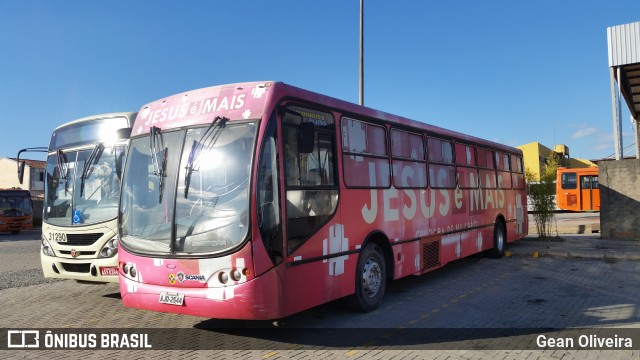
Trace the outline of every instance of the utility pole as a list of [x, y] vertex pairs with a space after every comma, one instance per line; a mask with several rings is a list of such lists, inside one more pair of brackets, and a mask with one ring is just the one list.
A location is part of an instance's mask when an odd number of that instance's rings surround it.
[[[615, 159], [619, 160], [623, 159], [622, 128], [622, 118], [621, 111], [622, 113], [621, 102], [621, 71], [619, 65], [617, 68], [612, 66], [610, 69], [610, 77], [611, 93], [612, 105], [613, 123], [614, 137]], [[617, 89], [616, 86], [616, 81], [617, 83]]]
[[359, 62], [359, 104], [363, 106], [364, 104], [364, 0], [360, 0], [360, 31]]

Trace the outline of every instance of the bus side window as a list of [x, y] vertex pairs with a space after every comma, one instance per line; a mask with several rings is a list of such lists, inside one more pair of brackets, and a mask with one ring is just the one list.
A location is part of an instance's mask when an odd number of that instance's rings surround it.
[[[344, 182], [347, 187], [362, 188], [389, 188], [391, 185], [391, 169], [389, 161], [389, 155], [387, 151], [387, 136], [385, 127], [383, 126], [359, 120], [343, 117], [341, 126], [342, 130], [342, 162]], [[423, 153], [421, 148], [419, 153]]]
[[435, 188], [456, 188], [456, 174], [453, 159], [453, 147], [451, 141], [447, 140], [429, 137], [427, 139], [428, 156], [429, 164], [428, 166], [429, 182], [430, 187]]
[[391, 129], [391, 145], [392, 165], [393, 183], [396, 188], [427, 188], [426, 166], [423, 137], [420, 134], [407, 132], [402, 130], [395, 129]]
[[571, 172], [573, 173], [563, 173], [561, 179], [561, 183], [562, 189], [576, 189], [577, 187], [577, 176], [575, 172]]
[[493, 153], [491, 150], [478, 147], [477, 149], [478, 157], [479, 175], [479, 179], [480, 188], [487, 189], [493, 189], [497, 188], [497, 184], [494, 164], [494, 160]]

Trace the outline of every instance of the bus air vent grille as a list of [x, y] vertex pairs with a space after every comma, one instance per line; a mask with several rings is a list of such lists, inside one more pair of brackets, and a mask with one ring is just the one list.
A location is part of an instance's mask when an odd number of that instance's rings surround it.
[[425, 270], [436, 267], [440, 266], [439, 257], [439, 252], [440, 250], [439, 241], [435, 241], [423, 244], [423, 270]]
[[69, 272], [78, 273], [89, 273], [90, 271], [90, 263], [79, 263], [81, 264], [73, 263], [63, 263], [65, 262], [61, 263], [61, 264], [65, 271]]
[[81, 233], [75, 234], [69, 233], [71, 234], [67, 234], [67, 242], [63, 245], [81, 245], [86, 246], [94, 244], [98, 239], [104, 235], [103, 233]]

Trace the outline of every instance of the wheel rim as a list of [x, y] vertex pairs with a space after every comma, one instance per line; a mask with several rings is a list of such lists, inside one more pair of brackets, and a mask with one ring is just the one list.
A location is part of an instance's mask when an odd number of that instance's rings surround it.
[[365, 296], [370, 297], [374, 297], [379, 292], [382, 282], [382, 269], [380, 265], [377, 260], [371, 257], [366, 262], [364, 266], [363, 273], [362, 284], [363, 282], [363, 292]]
[[504, 245], [505, 239], [504, 232], [502, 229], [502, 227], [501, 227], [497, 229], [496, 241], [498, 250], [502, 251], [503, 247], [504, 249]]

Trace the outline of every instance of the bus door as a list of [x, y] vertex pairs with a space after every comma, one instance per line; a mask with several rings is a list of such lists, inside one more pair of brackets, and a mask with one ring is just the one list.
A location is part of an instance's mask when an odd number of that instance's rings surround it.
[[599, 210], [600, 208], [598, 181], [598, 176], [594, 175], [586, 175], [584, 176], [580, 176], [580, 196], [581, 202], [580, 206], [581, 210]]
[[[330, 257], [334, 253], [346, 252], [348, 248], [342, 233], [339, 216], [334, 216], [337, 210], [338, 196], [338, 183], [336, 169], [336, 135], [334, 118], [331, 113], [316, 110], [300, 106], [288, 105], [281, 109], [282, 125], [282, 141], [284, 173], [284, 215], [285, 229], [284, 248], [287, 264], [285, 272], [285, 303], [288, 310], [295, 308], [307, 308], [337, 297], [341, 293], [340, 276], [329, 277], [332, 266], [336, 268], [335, 273], [340, 273], [344, 262], [342, 257]], [[336, 235], [331, 237], [330, 232]]]

